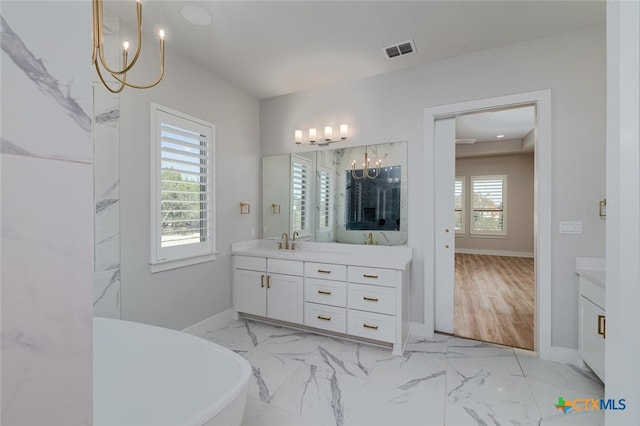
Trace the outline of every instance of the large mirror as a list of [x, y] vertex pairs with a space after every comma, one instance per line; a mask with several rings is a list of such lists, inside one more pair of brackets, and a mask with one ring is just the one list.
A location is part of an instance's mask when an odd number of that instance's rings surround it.
[[407, 142], [394, 142], [373, 145], [269, 156], [263, 157], [263, 239], [280, 239], [284, 231], [291, 235], [297, 231], [299, 240], [360, 244], [403, 245], [407, 244]]

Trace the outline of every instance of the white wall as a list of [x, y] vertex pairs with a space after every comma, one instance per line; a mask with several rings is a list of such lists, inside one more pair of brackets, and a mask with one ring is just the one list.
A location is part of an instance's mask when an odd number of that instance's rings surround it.
[[293, 144], [294, 129], [340, 122], [348, 123], [350, 131], [349, 144], [359, 145], [401, 140], [409, 141], [409, 246], [413, 247], [414, 257], [411, 290], [412, 294], [411, 321], [423, 323], [424, 277], [423, 249], [435, 241], [422, 241], [421, 211], [423, 174], [422, 159], [423, 111], [427, 107], [551, 88], [552, 104], [553, 205], [552, 218], [555, 230], [560, 220], [583, 220], [585, 233], [575, 236], [552, 234], [552, 324], [552, 346], [577, 348], [577, 280], [574, 272], [575, 256], [604, 256], [604, 223], [597, 218], [598, 200], [604, 198], [605, 176], [604, 152], [605, 118], [605, 34], [603, 28], [595, 28], [500, 48], [423, 65], [386, 75], [368, 78], [317, 90], [268, 99], [261, 102], [261, 148], [264, 155], [310, 149]]
[[[233, 241], [249, 239], [252, 227], [258, 233], [259, 199], [258, 185], [259, 179], [259, 101], [183, 57], [167, 41], [166, 56], [166, 73], [162, 82], [154, 88], [142, 91], [127, 89], [121, 94], [120, 149], [121, 266], [122, 280], [121, 313], [122, 319], [181, 329], [232, 307], [232, 284], [230, 246]], [[149, 267], [150, 250], [149, 165], [149, 102], [154, 102], [216, 124], [217, 184], [216, 215], [218, 256], [216, 261], [152, 274]], [[147, 60], [140, 64], [138, 79], [155, 77], [158, 71], [158, 63], [155, 49], [156, 41], [148, 40], [146, 44], [151, 52]], [[240, 201], [251, 204], [251, 215], [240, 215]]]
[[[468, 158], [456, 158], [456, 177], [465, 176], [465, 234], [456, 234], [455, 243], [456, 252], [468, 252], [483, 251], [506, 252], [516, 256], [533, 256], [534, 250], [534, 157], [532, 152], [527, 154]], [[473, 219], [471, 213], [471, 176], [481, 176], [484, 175], [507, 175], [506, 193], [506, 215], [507, 235], [503, 237], [497, 237], [470, 236], [470, 227]]]
[[2, 122], [1, 148], [2, 182], [1, 324], [2, 342], [1, 423], [6, 426], [41, 425], [92, 425], [92, 303], [93, 241], [92, 164], [93, 150], [91, 134], [92, 109], [91, 72], [89, 65], [90, 6], [88, 2], [3, 2], [1, 14], [2, 50], [1, 98]]
[[608, 77], [607, 94], [607, 231], [606, 246], [607, 252], [606, 267], [607, 271], [606, 300], [606, 337], [605, 396], [612, 399], [627, 399], [626, 411], [607, 411], [605, 416], [606, 424], [618, 426], [640, 424], [640, 344], [640, 335], [636, 327], [640, 322], [640, 311], [637, 304], [640, 299], [640, 144], [640, 127], [638, 119], [640, 112], [640, 4], [636, 2], [607, 1], [607, 46], [609, 58], [607, 72]]

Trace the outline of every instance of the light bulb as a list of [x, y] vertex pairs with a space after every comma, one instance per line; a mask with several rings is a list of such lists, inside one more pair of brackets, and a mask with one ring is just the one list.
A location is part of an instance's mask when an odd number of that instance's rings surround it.
[[295, 143], [297, 144], [301, 144], [302, 142], [302, 131], [300, 130], [295, 130], [294, 135], [295, 139]]
[[128, 48], [130, 47], [130, 45], [128, 41], [124, 41], [123, 44], [123, 48], [125, 51], [129, 49]]
[[325, 126], [324, 129], [324, 140], [327, 141], [331, 141], [332, 137], [332, 127], [330, 126]]
[[161, 40], [164, 40], [165, 38], [165, 33], [163, 29], [160, 29], [159, 32], [159, 36]]
[[316, 141], [316, 129], [314, 128], [310, 128], [309, 131], [309, 139], [312, 143]]
[[340, 133], [340, 138], [343, 140], [347, 139], [348, 129], [348, 125], [346, 124], [341, 124], [339, 129]]

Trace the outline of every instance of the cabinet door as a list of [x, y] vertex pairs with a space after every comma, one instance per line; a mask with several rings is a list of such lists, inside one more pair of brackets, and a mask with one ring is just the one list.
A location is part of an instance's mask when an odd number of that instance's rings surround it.
[[275, 274], [269, 274], [267, 280], [268, 285], [267, 294], [267, 311], [266, 316], [269, 318], [301, 324], [303, 323], [303, 280], [301, 276], [294, 276]]
[[264, 272], [236, 269], [234, 273], [234, 304], [236, 312], [240, 312], [262, 316], [266, 316], [266, 275]]
[[600, 379], [604, 380], [604, 368], [605, 342], [603, 336], [598, 334], [598, 328], [600, 319], [599, 316], [605, 316], [605, 311], [584, 297], [579, 297], [579, 313], [580, 317], [579, 326], [580, 332], [579, 341], [580, 353], [583, 359]]

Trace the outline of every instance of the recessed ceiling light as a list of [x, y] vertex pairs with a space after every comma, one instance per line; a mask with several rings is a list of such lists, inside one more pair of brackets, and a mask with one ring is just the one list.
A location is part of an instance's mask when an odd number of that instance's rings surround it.
[[181, 8], [181, 14], [185, 20], [195, 25], [202, 26], [208, 25], [212, 22], [212, 18], [208, 11], [198, 6], [188, 5]]
[[497, 135], [497, 138], [503, 138], [506, 136], [503, 134], [499, 134], [501, 135]]

